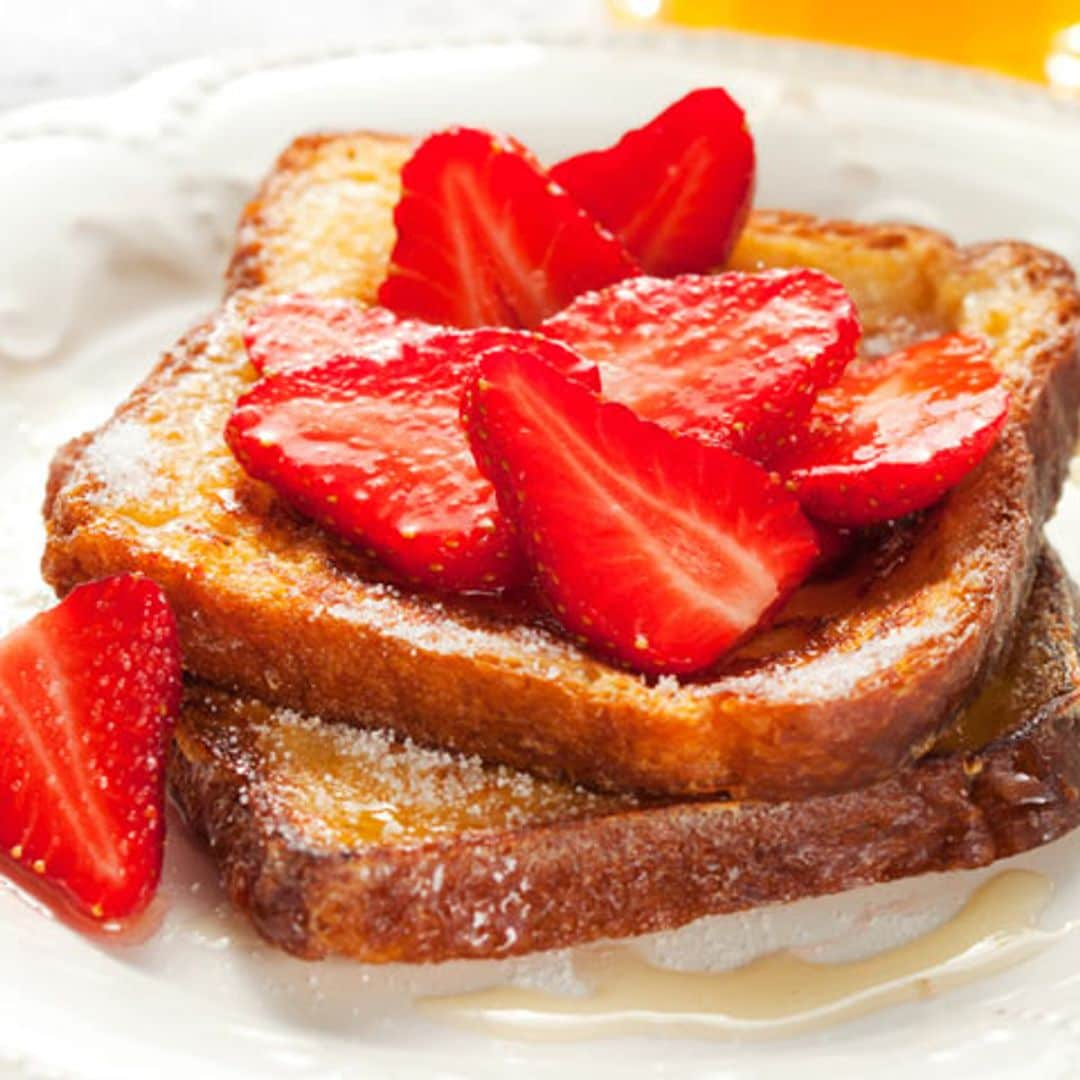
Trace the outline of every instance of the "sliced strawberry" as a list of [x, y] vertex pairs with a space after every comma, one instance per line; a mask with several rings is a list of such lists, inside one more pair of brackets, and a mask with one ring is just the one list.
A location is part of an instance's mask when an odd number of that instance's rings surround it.
[[858, 546], [861, 534], [852, 530], [839, 527], [815, 520], [810, 520], [814, 529], [816, 542], [819, 549], [819, 558], [814, 570], [814, 577], [826, 577], [843, 568], [848, 562]]
[[160, 589], [146, 578], [127, 574], [77, 588], [59, 605], [0, 640], [0, 844], [9, 857], [59, 893], [77, 910], [96, 919], [119, 919], [137, 914], [150, 901], [161, 875], [164, 833], [164, 794], [166, 754], [181, 695], [180, 651], [174, 617]]
[[753, 199], [756, 151], [741, 108], [720, 87], [693, 90], [641, 128], [629, 131], [612, 147], [575, 156], [555, 166], [550, 173], [585, 208], [615, 233], [649, 273], [664, 276], [683, 272], [716, 269], [724, 264], [746, 220]]
[[749, 274], [733, 272], [712, 276], [687, 275], [670, 280], [642, 277], [582, 296], [564, 311], [547, 320], [540, 329], [599, 364], [606, 398], [623, 402], [641, 416], [675, 431], [721, 444], [767, 463], [788, 440], [793, 426], [807, 416], [819, 391], [837, 380], [855, 351], [860, 331], [853, 302], [840, 282], [816, 270], [798, 269]]
[[381, 303], [398, 314], [461, 327], [496, 326], [533, 327], [581, 293], [638, 273], [639, 269], [621, 245], [549, 178], [528, 151], [513, 139], [473, 129], [453, 128], [424, 140], [402, 171], [403, 194], [395, 212], [397, 236], [388, 277], [378, 293]]
[[227, 425], [226, 437], [238, 460], [251, 475], [272, 485], [285, 500], [357, 546], [369, 550], [410, 582], [448, 590], [491, 590], [519, 583], [524, 571], [506, 521], [499, 512], [492, 486], [477, 470], [458, 414], [462, 387], [478, 356], [497, 345], [527, 348], [589, 387], [599, 387], [596, 369], [563, 346], [522, 331], [482, 330], [466, 333], [445, 332], [421, 345], [406, 345], [399, 360], [386, 362], [362, 357], [346, 357], [264, 379], [241, 398]]
[[478, 464], [494, 482], [502, 510], [513, 522], [540, 589], [563, 627], [609, 657], [646, 673], [685, 673], [705, 668], [757, 625], [807, 575], [818, 555], [813, 529], [790, 494], [760, 466], [728, 450], [673, 435], [615, 403], [608, 403], [522, 350], [492, 350], [482, 359], [464, 394], [462, 408]]
[[403, 344], [420, 342], [439, 332], [439, 328], [428, 323], [400, 318], [385, 308], [367, 307], [342, 299], [322, 300], [300, 295], [274, 298], [256, 311], [246, 326], [244, 340], [252, 364], [263, 375], [304, 367], [309, 367], [341, 355], [362, 355], [371, 359], [386, 360], [400, 356]]
[[839, 525], [860, 526], [898, 517], [931, 505], [966, 476], [991, 449], [1006, 419], [1009, 399], [998, 374], [988, 361], [989, 347], [981, 340], [956, 333], [918, 344], [881, 359], [861, 361], [850, 367], [837, 384], [821, 395], [807, 427], [791, 450], [777, 462], [809, 513]]

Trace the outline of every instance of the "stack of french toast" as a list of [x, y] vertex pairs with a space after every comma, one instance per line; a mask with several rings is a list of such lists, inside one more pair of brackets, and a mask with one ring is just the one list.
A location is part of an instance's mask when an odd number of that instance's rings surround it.
[[[582, 529], [564, 501], [543, 517], [547, 492], [594, 498], [599, 520], [611, 495], [595, 495], [612, 462], [533, 481], [535, 454], [519, 466], [515, 438], [564, 425], [549, 454], [562, 454], [599, 409], [596, 391], [520, 352], [486, 352], [473, 376], [467, 424], [527, 568], [509, 586], [450, 588], [438, 579], [450, 563], [429, 558], [415, 574], [365, 537], [348, 534], [338, 498], [317, 488], [320, 458], [286, 484], [281, 457], [268, 460], [289, 418], [281, 405], [283, 381], [304, 379], [303, 364], [356, 352], [352, 322], [380, 300], [400, 321], [445, 321], [402, 249], [404, 234], [453, 232], [447, 206], [416, 205], [428, 232], [409, 222], [406, 195], [422, 183], [416, 140], [370, 132], [300, 137], [245, 208], [220, 309], [185, 335], [101, 428], [63, 447], [50, 477], [44, 575], [62, 596], [82, 583], [132, 571], [152, 579], [168, 597], [183, 644], [185, 694], [168, 761], [170, 790], [184, 817], [207, 842], [230, 896], [265, 938], [308, 958], [343, 955], [371, 962], [497, 957], [639, 934], [691, 920], [912, 875], [981, 865], [1050, 841], [1080, 823], [1080, 655], [1077, 597], [1042, 529], [1059, 499], [1076, 439], [1080, 404], [1080, 294], [1061, 259], [1020, 242], [958, 247], [939, 234], [915, 227], [836, 222], [788, 212], [754, 211], [729, 224], [728, 250], [714, 265], [730, 280], [808, 273], [840, 283], [852, 316], [829, 322], [830, 348], [851, 337], [852, 364], [912, 358], [927, 341], [976, 341], [992, 388], [966, 387], [973, 394], [949, 461], [965, 466], [930, 501], [877, 520], [865, 506], [838, 517], [810, 480], [851, 506], [850, 488], [830, 487], [826, 469], [790, 468], [794, 482], [762, 480], [753, 505], [775, 525], [784, 514], [785, 547], [716, 541], [716, 559], [755, 582], [782, 562], [750, 616], [691, 653], [665, 609], [647, 626], [587, 628], [623, 605], [650, 607], [646, 561], [607, 561], [596, 585], [609, 591], [577, 610], [567, 583], [577, 568], [605, 559], [606, 525], [563, 559], [565, 537], [550, 534], [556, 510], [567, 531]], [[578, 345], [571, 315], [583, 301], [559, 296], [529, 318], [509, 288], [470, 323], [571, 325], [561, 341]], [[623, 288], [637, 304], [643, 293], [599, 248], [586, 268], [609, 274], [573, 292]], [[723, 599], [710, 592], [688, 635], [695, 650]], [[268, 373], [265, 354], [311, 344], [294, 369]], [[598, 411], [596, 440], [646, 420]], [[673, 453], [699, 456], [692, 436], [665, 436]], [[700, 488], [674, 493], [689, 515], [698, 513]], [[726, 477], [742, 476], [742, 464], [708, 457]], [[651, 280], [680, 280], [650, 255]], [[650, 443], [653, 425], [625, 436], [625, 445]], [[712, 534], [689, 545], [711, 555]]]

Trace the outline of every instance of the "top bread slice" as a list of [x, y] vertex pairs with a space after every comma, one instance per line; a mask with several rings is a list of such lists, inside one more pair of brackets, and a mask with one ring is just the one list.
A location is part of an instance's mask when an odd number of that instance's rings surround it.
[[246, 314], [263, 298], [292, 290], [370, 302], [384, 273], [393, 239], [392, 214], [408, 140], [360, 133], [302, 138], [285, 152], [242, 220], [224, 308], [185, 337], [101, 429], [69, 445], [55, 460], [47, 502], [46, 578], [62, 593], [84, 580], [127, 569], [143, 570], [166, 588], [179, 617], [188, 669], [200, 678], [312, 715], [396, 731], [418, 741], [603, 789], [675, 794], [715, 792], [774, 799], [853, 788], [886, 775], [920, 755], [974, 693], [1001, 653], [1031, 579], [1043, 523], [1057, 500], [1076, 433], [1080, 385], [1080, 300], [1068, 265], [1044, 251], [1012, 242], [964, 249], [925, 229], [830, 222], [786, 213], [753, 214], [732, 262], [735, 267], [818, 266], [846, 283], [858, 305], [871, 352], [955, 328], [985, 335], [1012, 396], [1009, 422], [986, 462], [930, 512], [888, 528], [837, 577], [799, 590], [773, 625], [704, 677], [650, 681], [600, 662], [552, 631], [520, 600], [436, 597], [400, 590], [369, 560], [285, 509], [268, 488], [245, 477], [225, 447], [221, 432], [237, 395], [254, 379], [239, 338]]

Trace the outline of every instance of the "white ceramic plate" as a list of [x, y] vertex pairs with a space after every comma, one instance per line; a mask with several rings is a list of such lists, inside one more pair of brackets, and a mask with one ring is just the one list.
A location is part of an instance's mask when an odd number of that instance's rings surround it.
[[[875, 56], [729, 35], [630, 34], [582, 39], [411, 44], [353, 55], [206, 62], [168, 70], [115, 97], [42, 106], [0, 119], [0, 493], [0, 631], [48, 601], [36, 575], [41, 536], [37, 514], [49, 452], [59, 441], [101, 420], [169, 341], [213, 302], [240, 202], [286, 141], [303, 129], [357, 126], [419, 132], [453, 121], [511, 130], [548, 157], [608, 141], [693, 85], [724, 82], [748, 108], [762, 156], [759, 202], [869, 220], [899, 218], [944, 228], [964, 241], [1019, 235], [1080, 259], [1080, 108], [1007, 81]], [[81, 1077], [380, 1075], [695, 1075], [910, 1076], [1071, 1076], [1080, 1060], [1080, 934], [1065, 930], [1033, 961], [938, 998], [896, 1008], [814, 1035], [766, 1045], [637, 1038], [561, 1046], [488, 1041], [421, 1021], [408, 1006], [409, 989], [478, 985], [507, 974], [496, 965], [459, 964], [422, 972], [299, 963], [263, 947], [224, 904], [206, 859], [177, 827], [171, 834], [160, 934], [144, 946], [120, 948], [85, 940], [46, 918], [11, 887], [0, 888], [0, 1062], [33, 1074]], [[949, 913], [987, 872], [948, 875], [708, 924], [683, 939], [688, 949], [708, 937], [730, 957], [742, 951], [825, 940], [848, 952], [903, 938]], [[1059, 928], [1080, 915], [1080, 843], [1074, 837], [1014, 862], [1047, 871], [1058, 886], [1045, 925]], [[1051, 531], [1075, 574], [1080, 573], [1080, 497], [1073, 486]], [[565, 956], [513, 968], [534, 979], [565, 974]], [[890, 919], [867, 919], [887, 907]]]

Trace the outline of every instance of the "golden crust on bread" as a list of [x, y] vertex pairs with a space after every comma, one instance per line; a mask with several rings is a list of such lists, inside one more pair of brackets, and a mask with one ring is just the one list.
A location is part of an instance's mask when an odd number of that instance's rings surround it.
[[1046, 552], [1002, 671], [956, 729], [955, 743], [865, 789], [782, 804], [711, 801], [663, 803], [589, 793], [459, 757], [395, 743], [390, 735], [312, 721], [200, 685], [189, 686], [170, 769], [174, 794], [185, 816], [209, 842], [231, 897], [268, 940], [308, 959], [338, 954], [373, 962], [504, 956], [675, 927], [701, 916], [816, 895], [930, 871], [977, 866], [1043, 844], [1080, 822], [1080, 665], [1077, 655], [1075, 598], [1054, 555]]
[[87, 578], [138, 568], [160, 581], [178, 610], [188, 669], [203, 679], [310, 714], [370, 727], [388, 727], [417, 740], [604, 789], [676, 794], [716, 792], [778, 799], [857, 787], [887, 775], [926, 750], [998, 659], [1031, 579], [1043, 523], [1055, 503], [1075, 437], [1080, 388], [1080, 298], [1066, 263], [1021, 243], [961, 249], [929, 230], [829, 222], [793, 214], [755, 213], [733, 258], [737, 267], [796, 264], [822, 267], [846, 282], [857, 300], [871, 348], [889, 347], [949, 328], [986, 333], [1014, 398], [1010, 420], [998, 445], [976, 473], [928, 514], [899, 524], [834, 582], [800, 590], [775, 625], [702, 679], [651, 683], [593, 659], [542, 625], [519, 602], [412, 595], [381, 579], [378, 568], [281, 507], [268, 489], [245, 478], [220, 436], [233, 401], [253, 377], [238, 338], [244, 314], [261, 296], [293, 289], [371, 300], [391, 245], [396, 176], [407, 142], [363, 134], [303, 139], [288, 150], [243, 219], [226, 308], [179, 343], [104, 428], [58, 455], [50, 486], [45, 577], [62, 593]]
[[298, 138], [283, 153], [254, 200], [247, 205], [239, 223], [236, 246], [227, 273], [229, 292], [265, 288], [276, 293], [299, 291], [320, 295], [373, 299], [388, 264], [394, 237], [389, 222], [400, 193], [399, 171], [412, 150], [412, 140], [394, 136], [355, 133], [347, 138], [316, 133]]

